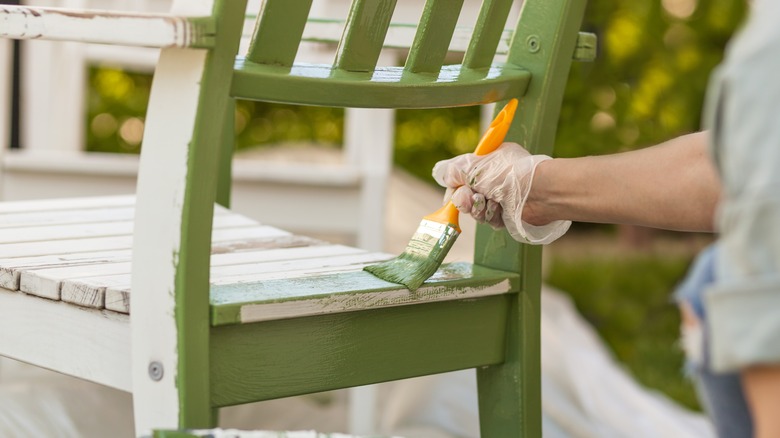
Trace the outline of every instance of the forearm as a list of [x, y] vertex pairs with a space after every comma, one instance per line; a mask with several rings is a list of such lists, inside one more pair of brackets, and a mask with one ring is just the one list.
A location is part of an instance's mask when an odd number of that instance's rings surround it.
[[707, 150], [707, 133], [702, 132], [683, 136], [658, 145], [634, 151], [612, 155], [550, 160], [542, 163], [537, 167], [531, 190], [522, 217], [527, 223], [539, 225], [556, 220], [569, 220], [585, 222], [630, 224], [675, 230], [696, 231], [712, 231], [714, 213], [720, 194], [720, 186], [715, 169]]

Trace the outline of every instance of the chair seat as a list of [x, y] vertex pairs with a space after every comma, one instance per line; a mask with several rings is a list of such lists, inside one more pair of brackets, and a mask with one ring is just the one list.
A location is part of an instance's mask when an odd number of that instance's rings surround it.
[[[402, 286], [381, 280], [363, 271], [363, 266], [386, 259], [390, 256], [292, 234], [277, 228], [262, 225], [253, 220], [218, 206], [215, 210], [211, 263], [211, 291], [212, 325], [236, 324], [427, 302], [470, 298], [518, 291], [517, 275], [462, 263], [445, 265], [418, 292], [412, 293]], [[129, 314], [132, 231], [135, 197], [121, 196], [0, 203], [0, 287], [79, 306]]]

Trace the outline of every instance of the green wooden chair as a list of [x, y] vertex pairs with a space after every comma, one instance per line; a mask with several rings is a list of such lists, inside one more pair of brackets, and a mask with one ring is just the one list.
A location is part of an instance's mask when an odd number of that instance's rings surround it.
[[256, 223], [229, 211], [232, 98], [310, 105], [385, 108], [432, 108], [502, 102], [517, 96], [522, 101], [507, 139], [524, 144], [534, 152], [551, 153], [562, 94], [572, 59], [592, 53], [593, 38], [578, 32], [585, 0], [527, 0], [510, 38], [506, 62], [493, 62], [512, 0], [485, 0], [461, 64], [443, 65], [463, 0], [428, 0], [404, 67], [376, 67], [395, 5], [395, 0], [354, 0], [332, 65], [294, 64], [312, 0], [265, 0], [257, 16], [252, 42], [246, 58], [235, 58], [247, 8], [245, 0], [176, 0], [170, 15], [140, 15], [0, 6], [0, 37], [45, 38], [162, 47], [148, 110], [136, 197], [0, 203], [0, 354], [133, 392], [137, 435], [156, 429], [214, 428], [220, 407], [468, 368], [477, 368], [482, 437], [541, 436], [540, 354], [540, 248], [518, 244], [505, 233], [481, 227], [477, 230], [475, 262], [446, 265], [415, 293], [361, 271], [361, 266], [389, 257], [309, 239]]

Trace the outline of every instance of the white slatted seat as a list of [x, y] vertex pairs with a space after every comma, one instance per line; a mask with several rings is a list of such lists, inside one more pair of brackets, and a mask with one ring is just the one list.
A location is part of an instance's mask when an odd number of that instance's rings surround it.
[[[473, 270], [459, 270], [459, 264], [442, 270], [431, 281], [430, 287], [413, 296], [402, 288], [361, 272], [363, 266], [387, 259], [388, 255], [295, 235], [274, 227], [262, 225], [256, 221], [215, 205], [210, 279], [212, 287], [212, 326], [397, 305], [454, 298], [456, 292], [461, 298], [509, 292], [511, 286], [505, 274], [494, 276], [495, 284], [444, 293], [428, 293], [439, 285], [472, 277]], [[130, 309], [132, 229], [135, 197], [119, 196], [37, 201], [8, 202], [0, 205], [0, 287], [12, 291], [89, 308], [128, 314]], [[258, 284], [251, 294], [242, 288], [249, 282]], [[343, 299], [329, 294], [328, 286], [343, 295]], [[299, 279], [297, 288], [289, 288], [289, 279]], [[353, 296], [354, 292], [362, 292], [357, 304]]]

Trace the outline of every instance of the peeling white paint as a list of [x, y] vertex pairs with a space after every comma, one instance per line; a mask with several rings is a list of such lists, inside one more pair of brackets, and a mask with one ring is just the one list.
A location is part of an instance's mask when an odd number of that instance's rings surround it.
[[[176, 382], [178, 340], [175, 313], [176, 304], [174, 297], [176, 269], [171, 255], [179, 251], [181, 243], [182, 213], [187, 172], [187, 156], [193, 133], [201, 83], [208, 51], [202, 50], [171, 48], [162, 50], [152, 88], [139, 171], [132, 264], [132, 289], [139, 292], [131, 299], [132, 326], [134, 411], [137, 433], [157, 428], [177, 428], [180, 402]], [[160, 381], [152, 381], [146, 372], [151, 361], [161, 362], [165, 371]]]
[[74, 41], [92, 43], [161, 48], [168, 47], [188, 47], [198, 42], [200, 29], [186, 17], [166, 14], [147, 14], [95, 11], [89, 13], [55, 8], [43, 8], [20, 6], [0, 6], [0, 37], [19, 39], [36, 39]]
[[416, 293], [412, 293], [406, 288], [388, 291], [336, 294], [324, 297], [320, 296], [287, 301], [245, 305], [241, 308], [240, 317], [242, 323], [247, 323], [353, 311], [426, 303], [476, 298], [504, 294], [512, 291], [510, 280], [503, 280], [492, 285], [463, 287], [439, 286], [421, 287]]

